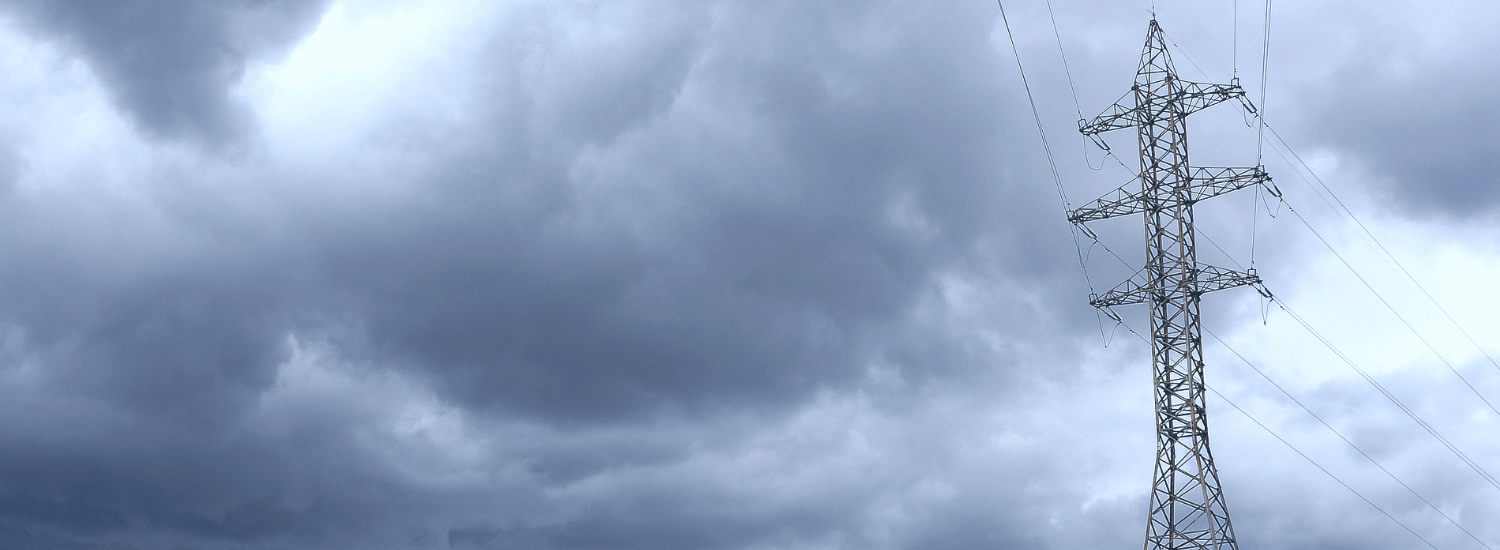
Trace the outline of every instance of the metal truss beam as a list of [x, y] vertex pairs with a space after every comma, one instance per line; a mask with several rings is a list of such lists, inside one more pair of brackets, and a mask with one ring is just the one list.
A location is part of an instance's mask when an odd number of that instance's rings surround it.
[[[1271, 179], [1262, 167], [1240, 168], [1216, 167], [1194, 167], [1191, 171], [1185, 196], [1158, 197], [1148, 194], [1144, 190], [1132, 191], [1130, 187], [1139, 185], [1139, 177], [1110, 193], [1082, 207], [1069, 212], [1068, 220], [1076, 224], [1141, 213], [1178, 206], [1177, 202], [1194, 203], [1233, 191], [1257, 185], [1261, 185], [1274, 190]], [[1272, 191], [1278, 195], [1280, 191]]]
[[1080, 121], [1079, 130], [1086, 136], [1126, 128], [1136, 128], [1140, 155], [1140, 174], [1135, 180], [1068, 214], [1068, 219], [1076, 224], [1135, 214], [1144, 215], [1148, 257], [1143, 270], [1107, 293], [1089, 296], [1091, 305], [1101, 308], [1140, 303], [1150, 305], [1156, 420], [1157, 454], [1147, 527], [1145, 550], [1188, 549], [1238, 550], [1210, 449], [1205, 408], [1199, 298], [1205, 293], [1242, 286], [1254, 286], [1264, 295], [1269, 295], [1253, 270], [1242, 272], [1197, 263], [1195, 249], [1194, 204], [1245, 187], [1263, 186], [1274, 195], [1280, 195], [1263, 168], [1193, 167], [1188, 162], [1186, 116], [1228, 100], [1237, 100], [1254, 113], [1237, 81], [1227, 85], [1191, 82], [1177, 79], [1160, 26], [1152, 19], [1136, 79], [1130, 93], [1093, 119]]
[[[1243, 286], [1254, 286], [1263, 289], [1261, 280], [1252, 269], [1246, 272], [1236, 271], [1204, 264], [1200, 264], [1193, 270], [1195, 276], [1183, 278], [1185, 282], [1194, 286], [1186, 292], [1198, 296], [1210, 292]], [[1090, 305], [1101, 308], [1144, 303], [1154, 303], [1168, 299], [1166, 293], [1159, 292], [1146, 281], [1142, 281], [1143, 271], [1101, 295], [1090, 296]]]

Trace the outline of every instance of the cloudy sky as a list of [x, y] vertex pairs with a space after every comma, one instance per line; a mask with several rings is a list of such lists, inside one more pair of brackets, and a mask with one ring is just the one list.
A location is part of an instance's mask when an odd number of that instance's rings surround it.
[[[1153, 441], [1149, 357], [1141, 341], [1088, 307], [1087, 296], [1130, 274], [1144, 258], [1138, 218], [1097, 223], [1101, 243], [1074, 247], [997, 4], [975, 0], [771, 1], [706, 0], [0, 0], [0, 259], [0, 547], [96, 549], [494, 548], [499, 549], [1057, 549], [1138, 546], [1144, 531]], [[1500, 399], [1499, 332], [1500, 190], [1494, 171], [1500, 7], [1484, 2], [1321, 1], [1274, 5], [1265, 112], [1292, 150], [1267, 136], [1262, 155], [1287, 204], [1245, 190], [1199, 208], [1201, 259], [1221, 266], [1254, 265], [1282, 301], [1482, 468], [1500, 473]], [[1239, 288], [1204, 299], [1209, 384], [1250, 415], [1210, 396], [1215, 455], [1238, 537], [1245, 548], [1425, 548], [1472, 549], [1500, 546], [1500, 487], [1489, 485], [1277, 306]], [[1056, 32], [1042, 0], [1013, 0], [1005, 7], [1069, 199], [1076, 207], [1130, 179], [1127, 169], [1076, 134], [1076, 119], [1100, 112], [1129, 88], [1153, 3], [1054, 0]], [[1243, 82], [1259, 101], [1263, 4], [1226, 0], [1158, 0], [1154, 6], [1185, 79]], [[1190, 119], [1196, 165], [1255, 165], [1258, 134], [1239, 107], [1225, 104]], [[1440, 511], [1436, 513], [1236, 357], [1220, 338]], [[1470, 341], [1378, 252], [1385, 246], [1476, 342]], [[1337, 214], [1295, 151], [1380, 243]], [[1135, 166], [1132, 134], [1105, 135], [1126, 166]], [[1363, 496], [1367, 503], [1258, 426], [1260, 422]], [[1120, 308], [1124, 324], [1143, 331], [1145, 310]], [[1345, 267], [1345, 260], [1401, 315], [1399, 319]]]

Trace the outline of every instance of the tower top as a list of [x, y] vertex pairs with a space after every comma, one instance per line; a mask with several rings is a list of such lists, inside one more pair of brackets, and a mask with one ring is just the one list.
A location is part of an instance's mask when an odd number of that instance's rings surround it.
[[1154, 77], [1158, 80], [1175, 79], [1176, 73], [1169, 54], [1167, 43], [1164, 33], [1154, 17], [1149, 23], [1146, 41], [1142, 53], [1136, 81], [1137, 84], [1144, 84]]

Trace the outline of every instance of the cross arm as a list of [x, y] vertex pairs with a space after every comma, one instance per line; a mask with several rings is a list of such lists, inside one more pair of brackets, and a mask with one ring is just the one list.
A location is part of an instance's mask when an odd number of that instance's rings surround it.
[[1150, 300], [1151, 292], [1144, 280], [1144, 269], [1110, 290], [1101, 295], [1091, 295], [1089, 304], [1097, 308], [1108, 308], [1120, 305], [1126, 305], [1146, 302]]
[[1271, 179], [1262, 166], [1246, 168], [1206, 167], [1194, 167], [1191, 171], [1192, 184], [1189, 189], [1189, 201], [1196, 202], [1237, 190], [1252, 186], [1269, 184]]
[[1122, 98], [1108, 108], [1101, 114], [1092, 120], [1079, 120], [1079, 131], [1086, 136], [1090, 136], [1112, 130], [1127, 128], [1135, 126], [1135, 109], [1122, 105], [1126, 97]]
[[[1194, 294], [1201, 295], [1210, 292], [1243, 286], [1254, 286], [1263, 296], [1270, 297], [1269, 292], [1253, 269], [1243, 272], [1218, 267], [1200, 263], [1194, 270], [1195, 287]], [[1138, 271], [1135, 275], [1103, 294], [1091, 295], [1089, 304], [1097, 308], [1108, 308], [1116, 306], [1150, 302], [1160, 294], [1150, 287], [1148, 282], [1143, 280], [1144, 271]]]
[[1139, 188], [1136, 177], [1119, 188], [1092, 202], [1068, 213], [1068, 221], [1075, 224], [1133, 214], [1142, 212], [1142, 191], [1133, 192], [1129, 190], [1132, 186]]
[[1197, 269], [1197, 288], [1196, 293], [1200, 295], [1210, 292], [1243, 286], [1253, 286], [1264, 295], [1269, 296], [1262, 284], [1262, 280], [1256, 274], [1253, 268], [1244, 272], [1236, 271], [1200, 263]]
[[[1190, 173], [1191, 183], [1188, 193], [1188, 202], [1193, 203], [1250, 186], [1270, 184], [1271, 179], [1262, 166], [1250, 168], [1208, 167], [1194, 167]], [[1068, 221], [1077, 224], [1145, 212], [1147, 198], [1144, 191], [1130, 191], [1139, 179], [1138, 177], [1100, 198], [1068, 213]]]
[[1192, 113], [1230, 99], [1243, 99], [1246, 93], [1237, 82], [1229, 84], [1216, 84], [1181, 81], [1181, 90], [1176, 94], [1175, 101], [1183, 110], [1184, 115]]

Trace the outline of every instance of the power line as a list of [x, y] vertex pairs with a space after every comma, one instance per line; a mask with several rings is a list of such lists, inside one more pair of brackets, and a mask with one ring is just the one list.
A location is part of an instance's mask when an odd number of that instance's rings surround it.
[[1258, 132], [1257, 149], [1257, 164], [1261, 164], [1263, 159], [1262, 149], [1264, 128], [1265, 128], [1264, 117], [1266, 109], [1266, 90], [1271, 32], [1272, 0], [1266, 0], [1264, 14], [1262, 63], [1260, 85], [1260, 112], [1258, 117], [1260, 121]]
[[1084, 118], [1081, 109], [1076, 90], [1063, 46], [1053, 9], [1050, 0], [1046, 0], [1046, 4], [1049, 16], [1057, 43], [1059, 52], [1061, 57], [1077, 113], [1080, 120]]
[[[1500, 411], [1421, 334], [1385, 297], [1310, 224], [1283, 196], [1280, 201], [1372, 294], [1488, 408], [1500, 417]], [[1272, 132], [1286, 151], [1291, 153], [1308, 173], [1313, 175], [1324, 189], [1338, 204], [1338, 209], [1316, 188], [1312, 188], [1313, 192], [1341, 218], [1354, 223], [1363, 231], [1362, 237], [1368, 237], [1384, 254], [1386, 259], [1396, 265], [1406, 276], [1451, 323], [1496, 367], [1500, 367], [1478, 344], [1415, 279], [1400, 263], [1333, 193], [1290, 146], [1271, 128]], [[1281, 148], [1276, 148], [1273, 143], [1273, 149], [1290, 165], [1292, 160], [1287, 159]], [[1299, 177], [1311, 188], [1311, 183], [1298, 172]]]
[[[1369, 375], [1355, 364], [1345, 355], [1339, 350], [1319, 332], [1303, 319], [1290, 310], [1283, 300], [1272, 298], [1275, 302], [1306, 330], [1307, 330], [1326, 347], [1342, 359], [1347, 364], [1363, 377], [1367, 382], [1371, 384], [1380, 392], [1393, 402], [1398, 407], [1432, 435], [1441, 443], [1447, 447], [1453, 454], [1468, 465], [1489, 482], [1498, 489], [1500, 489], [1496, 484], [1496, 480], [1485, 470], [1459, 450], [1444, 437], [1439, 434], [1424, 421], [1415, 415], [1415, 413], [1408, 408]], [[1280, 385], [1273, 381], [1257, 368], [1237, 352], [1231, 348], [1229, 350], [1252, 367], [1259, 374], [1279, 390], [1280, 390], [1310, 414], [1311, 414], [1321, 422], [1323, 421], [1309, 409], [1287, 393]], [[1207, 241], [1227, 257], [1233, 263], [1237, 266], [1241, 265], [1209, 236], [1205, 234], [1202, 234]], [[1227, 348], [1229, 348], [1228, 344], [1224, 342], [1209, 330], [1211, 336], [1222, 344]], [[1488, 405], [1490, 403], [1480, 395], [1480, 399]], [[1467, 380], [1460, 375], [1460, 379], [1467, 384]], [[1342, 435], [1335, 431], [1336, 435], [1343, 439]], [[1474, 391], [1478, 395], [1477, 391], [1470, 385], [1470, 389]], [[1291, 209], [1290, 205], [1286, 205], [1289, 210], [1296, 211]], [[1321, 238], [1314, 229], [1314, 234]], [[1333, 252], [1337, 257], [1337, 251]], [[1302, 223], [1306, 224], [1305, 219]], [[1325, 240], [1324, 245], [1328, 244]], [[1349, 445], [1353, 446], [1352, 441]], [[1302, 218], [1298, 214], [1299, 219]], [[1349, 442], [1346, 438], [1345, 442]], [[1369, 458], [1367, 454], [1365, 458]], [[1421, 498], [1419, 494], [1417, 498]], [[1356, 271], [1356, 276], [1359, 276]], [[1325, 427], [1328, 424], [1324, 423]], [[1406, 484], [1402, 483], [1403, 487]], [[1443, 512], [1439, 511], [1440, 515]], [[1332, 430], [1331, 426], [1328, 427]], [[1363, 454], [1363, 451], [1359, 451]], [[1383, 466], [1381, 469], [1384, 470]], [[1309, 225], [1311, 231], [1312, 229]]]
[[[1449, 522], [1488, 550], [1490, 546], [1485, 543], [1417, 492], [1365, 451], [1359, 447], [1290, 393], [1253, 363], [1210, 330], [1205, 328], [1212, 338], [1248, 366], [1280, 392], [1368, 461]], [[1235, 407], [1256, 423], [1261, 424], [1243, 410], [1236, 406]], [[1223, 394], [1219, 394], [1222, 399]]]
[[[1266, 99], [1267, 89], [1269, 52], [1270, 46], [1272, 6], [1271, 0], [1266, 0], [1264, 13], [1263, 34], [1262, 63], [1260, 79], [1260, 96], [1259, 107], [1256, 118], [1258, 122], [1257, 135], [1257, 164], [1263, 164], [1263, 137], [1265, 126], [1265, 113], [1268, 107]], [[1255, 198], [1253, 202], [1250, 261], [1252, 268], [1255, 264], [1256, 238], [1258, 221], [1259, 207], [1261, 200], [1260, 189], [1257, 188]]]
[[1005, 13], [1002, 0], [997, 0], [1002, 17], [1002, 21], [1006, 29], [1009, 40], [1012, 45], [1016, 61], [1034, 118], [1036, 126], [1042, 141], [1052, 175], [1056, 186], [1056, 190], [1066, 210], [1070, 204], [1068, 200], [1047, 138], [1031, 88], [1019, 55], [1019, 51]]
[[[1313, 335], [1405, 413], [1492, 486], [1500, 490], [1500, 482], [1440, 434], [1365, 372], [1286, 305], [1284, 301], [1277, 299], [1278, 306]], [[1294, 214], [1303, 225], [1405, 326], [1477, 397], [1493, 412], [1500, 415], [1495, 406], [1465, 377], [1384, 298], [1311, 224], [1282, 197], [1281, 204]], [[1282, 140], [1282, 145], [1290, 152], [1290, 148]], [[1301, 164], [1313, 174], [1306, 164]]]
[[1238, 44], [1238, 0], [1234, 0], [1232, 4], [1233, 17], [1232, 36], [1232, 78], [1237, 78]]
[[[1056, 165], [1049, 141], [1046, 135], [1032, 91], [1019, 54], [1019, 50], [1005, 12], [1002, 0], [997, 0], [1002, 20], [1012, 47], [1016, 62], [1034, 119], [1048, 162], [1050, 170], [1054, 180], [1056, 190], [1065, 213], [1070, 210], [1070, 205]], [[1082, 249], [1078, 235], [1078, 228], [1070, 223], [1070, 233], [1074, 242], [1078, 260], [1083, 271], [1086, 283], [1092, 290], [1093, 286], [1089, 279]]]
[[[1284, 311], [1330, 350], [1343, 360], [1369, 383], [1394, 403], [1399, 408], [1425, 429], [1454, 454], [1494, 486], [1494, 478], [1432, 428], [1370, 376], [1356, 365], [1307, 322], [1290, 310], [1283, 301], [1273, 298]], [[1209, 329], [1204, 329], [1212, 337], [1284, 395], [1296, 404], [1387, 475], [1452, 524], [1487, 549], [1490, 547], [1398, 478], [1372, 457], [1339, 432], [1281, 386], [1241, 354], [1230, 346]], [[1236, 266], [1241, 265], [1209, 236], [1199, 233]]]
[[[1356, 226], [1364, 236], [1378, 248], [1383, 258], [1392, 263], [1444, 317], [1455, 329], [1459, 331], [1496, 370], [1500, 373], [1500, 365], [1441, 304], [1410, 272], [1345, 204], [1322, 179], [1282, 137], [1273, 126], [1266, 122], [1266, 127], [1280, 144], [1332, 199], [1332, 203], [1316, 188], [1312, 188], [1315, 194], [1327, 204], [1339, 217]], [[1311, 188], [1311, 183], [1298, 172], [1299, 177]]]
[[[1005, 12], [1002, 0], [996, 0], [1013, 50], [1017, 65], [1040, 138], [1043, 144], [1059, 198], [1062, 204], [1065, 215], [1072, 209], [1057, 168], [1039, 113], [1020, 55], [1019, 50]], [[1098, 246], [1129, 269], [1131, 265], [1101, 241], [1096, 234], [1079, 224], [1070, 224], [1070, 233], [1074, 242], [1081, 270], [1092, 295], [1094, 290], [1087, 266], [1088, 255], [1083, 251], [1079, 236], [1080, 231], [1091, 239], [1092, 243], [1089, 247], [1090, 254], [1094, 246]], [[1058, 41], [1059, 51], [1066, 67], [1066, 58], [1056, 26], [1055, 16], [1052, 16], [1053, 29]], [[1069, 73], [1069, 85], [1073, 92], [1075, 107], [1078, 105], [1076, 93]], [[1108, 337], [1103, 336], [1102, 318], [1100, 322], [1101, 337], [1108, 341]], [[1048, 1], [1049, 17], [1051, 14], [1050, 0]], [[1106, 151], [1110, 156], [1114, 155], [1105, 147]], [[1115, 157], [1123, 167], [1124, 163]], [[1081, 107], [1078, 111], [1081, 119]]]
[[[1084, 118], [1076, 89], [1064, 48], [1054, 11], [1050, 0], [1046, 0], [1046, 5], [1059, 52], [1073, 101], [1075, 105], [1075, 111], [1080, 121]], [[1085, 164], [1094, 170], [1102, 169], [1103, 164], [1098, 168], [1094, 167], [1088, 157], [1088, 148], [1084, 146], [1080, 148], [1084, 156]]]
[[[1239, 352], [1232, 347], [1215, 333], [1212, 330], [1205, 327], [1203, 331], [1208, 332], [1211, 337], [1243, 362], [1295, 404], [1311, 416], [1341, 440], [1378, 468], [1389, 477], [1449, 522], [1488, 550], [1492, 548], [1478, 538], [1456, 521], [1450, 517], [1403, 481], [1401, 480], [1366, 452], [1355, 444], [1330, 424], [1295, 397], [1290, 394], [1287, 390]], [[1205, 386], [1223, 399], [1264, 429], [1269, 433], [1285, 444], [1294, 451], [1306, 458], [1308, 457], [1295, 447], [1279, 436], [1272, 432], [1247, 412], [1235, 405], [1217, 391], [1205, 384]], [[1231, 255], [1221, 247], [1208, 235], [1199, 232], [1205, 239], [1228, 259], [1238, 267], [1240, 266], [1239, 262]], [[1334, 348], [1314, 329], [1310, 325], [1304, 324], [1304, 328], [1314, 333], [1317, 338], [1324, 341], [1325, 345], [1329, 345], [1330, 349], [1342, 357], [1341, 352]], [[1335, 480], [1342, 484], [1344, 483], [1309, 458], [1308, 460]], [[1134, 335], [1136, 333], [1120, 319], [1116, 318], [1118, 322]], [[1459, 453], [1460, 459], [1467, 461], [1467, 456]], [[1368, 502], [1370, 501], [1355, 491], [1355, 494]], [[1384, 388], [1376, 384], [1377, 388], [1384, 393]], [[1366, 380], [1374, 384], [1374, 381], [1367, 377]], [[1446, 443], [1446, 440], [1439, 437], [1440, 441]], [[1398, 405], [1404, 409], [1404, 405], [1398, 403]], [[1304, 323], [1299, 317], [1298, 321]], [[1403, 523], [1401, 527], [1406, 528]], [[1482, 476], [1488, 473], [1481, 473]], [[1377, 510], [1381, 509], [1376, 505]], [[1344, 486], [1348, 489], [1348, 484]], [[1380, 510], [1383, 514], [1385, 510]], [[1411, 531], [1408, 527], [1407, 531]], [[1288, 311], [1289, 315], [1292, 313]], [[1457, 450], [1450, 448], [1450, 450]]]
[[[1221, 399], [1269, 434], [1331, 479], [1335, 481], [1376, 510], [1430, 547], [1436, 550], [1436, 546], [1416, 532], [1411, 528], [1378, 505], [1328, 470], [1287, 440], [1272, 430], [1253, 415], [1236, 404], [1210, 385], [1205, 383], [1204, 388], [1215, 394]], [[1116, 317], [1118, 325], [1123, 327], [1131, 334], [1135, 336], [1143, 342], [1149, 345], [1149, 341], [1126, 323]], [[1441, 515], [1467, 534], [1472, 538], [1475, 537], [1460, 525], [1455, 522], [1440, 510], [1428, 503], [1429, 506], [1434, 508]], [[1238, 352], [1231, 348], [1210, 331], [1210, 335], [1212, 336], [1237, 356], [1239, 356]], [[1303, 409], [1306, 410], [1321, 422], [1323, 420], [1303, 406]], [[1279, 389], [1282, 388], [1267, 377], [1266, 379]], [[1489, 546], [1475, 538], [1482, 545], [1489, 550]], [[1423, 502], [1427, 502], [1425, 498], [1417, 495]], [[1294, 398], [1291, 398], [1300, 406], [1302, 404]], [[1343, 436], [1334, 429], [1334, 433], [1339, 435], [1342, 439]], [[1397, 482], [1402, 484], [1405, 488], [1406, 484], [1397, 479]], [[1362, 455], [1364, 452], [1355, 447]], [[1394, 480], [1395, 477], [1387, 472]], [[1251, 364], [1247, 360], [1246, 364]], [[1259, 373], [1260, 369], [1255, 369]], [[1381, 466], [1377, 462], [1376, 466]], [[1380, 467], [1384, 471], [1385, 467]], [[1264, 378], [1265, 374], [1261, 373]], [[1333, 430], [1330, 425], [1329, 429]], [[1241, 356], [1241, 360], [1245, 359]], [[1292, 397], [1288, 394], [1288, 398]], [[1255, 368], [1253, 364], [1250, 365]]]
[[[1425, 429], [1458, 458], [1473, 469], [1483, 478], [1493, 486], [1500, 490], [1500, 485], [1496, 485], [1496, 479], [1440, 434], [1405, 405], [1398, 399], [1358, 366], [1340, 350], [1333, 346], [1331, 342], [1302, 318], [1296, 314], [1281, 300], [1276, 298], [1272, 298], [1278, 305], [1282, 309], [1291, 317], [1325, 346], [1359, 374], [1369, 383], [1390, 400], [1399, 408]], [[1345, 438], [1304, 405], [1289, 394], [1278, 384], [1272, 380], [1259, 369], [1252, 364], [1236, 351], [1229, 347], [1227, 343], [1205, 328], [1215, 340], [1217, 340], [1269, 382], [1284, 394], [1317, 419], [1347, 443], [1354, 447], [1353, 443]], [[1202, 234], [1205, 239], [1228, 258], [1228, 259], [1237, 266], [1241, 265], [1221, 247], [1208, 235]], [[1308, 225], [1308, 229], [1312, 231], [1322, 241], [1321, 235], [1319, 234]], [[1490, 403], [1480, 395], [1479, 397], [1488, 405]], [[1396, 481], [1405, 487], [1407, 485], [1398, 479]], [[1467, 384], [1467, 380], [1460, 375], [1460, 379]], [[1338, 256], [1337, 252], [1332, 250], [1331, 245], [1329, 250]], [[1290, 205], [1285, 205], [1290, 210], [1295, 212]], [[1363, 456], [1365, 453], [1356, 447], [1357, 452], [1358, 450]], [[1419, 495], [1417, 495], [1420, 500], [1427, 501]], [[1470, 389], [1475, 391], [1477, 396], [1477, 391], [1470, 385]], [[1375, 461], [1367, 455], [1364, 455], [1373, 462]], [[1384, 472], [1385, 468], [1376, 463]], [[1446, 518], [1448, 517], [1439, 510], [1438, 511]], [[1355, 272], [1356, 277], [1360, 277], [1359, 273]], [[1452, 519], [1448, 520], [1458, 526]], [[1323, 243], [1328, 246], [1326, 239]], [[1308, 224], [1304, 218], [1303, 223]], [[1407, 486], [1408, 491], [1412, 490]], [[1433, 506], [1429, 502], [1428, 506]], [[1301, 219], [1300, 213], [1298, 216]], [[1353, 271], [1352, 267], [1349, 268]]]
[[1500, 482], [1443, 436], [1364, 370], [1295, 312], [1283, 300], [1275, 299], [1277, 306], [1311, 334], [1399, 409], [1433, 437], [1493, 487], [1500, 490]]
[[1331, 478], [1411, 534], [1433, 549], [1438, 550], [1436, 546], [1368, 498], [1360, 493], [1347, 483], [1340, 479], [1258, 420], [1214, 388], [1208, 386], [1207, 389], [1216, 395], [1222, 400], [1240, 412], [1258, 426]]
[[1282, 202], [1286, 207], [1344, 265], [1398, 320], [1454, 374], [1463, 382], [1466, 387], [1488, 407], [1491, 411], [1500, 417], [1500, 411], [1465, 377], [1423, 336], [1385, 298], [1340, 254], [1330, 244], [1302, 215], [1282, 198]]

